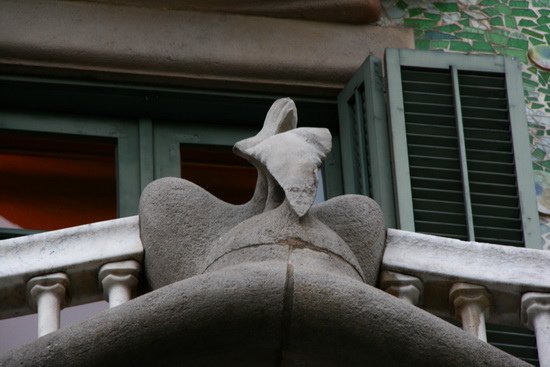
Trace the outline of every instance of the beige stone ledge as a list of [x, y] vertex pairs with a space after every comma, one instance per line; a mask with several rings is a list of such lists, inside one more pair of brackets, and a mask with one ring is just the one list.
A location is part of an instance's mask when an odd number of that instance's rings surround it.
[[229, 1], [225, 0], [88, 0], [103, 3], [108, 3], [120, 5], [135, 6], [150, 8], [177, 10], [186, 10], [212, 12], [240, 14], [264, 16], [279, 18], [303, 19], [329, 22], [360, 23], [366, 24], [378, 20], [381, 9], [380, 0], [318, 0], [314, 1], [308, 0], [233, 0]]
[[233, 89], [325, 95], [335, 95], [370, 53], [382, 57], [385, 48], [411, 48], [414, 44], [412, 30], [408, 29], [332, 23], [238, 15], [163, 10], [92, 3], [45, 1], [27, 1], [23, 2], [0, 0], [0, 72], [64, 76], [89, 77], [99, 79], [162, 83], [193, 87]]

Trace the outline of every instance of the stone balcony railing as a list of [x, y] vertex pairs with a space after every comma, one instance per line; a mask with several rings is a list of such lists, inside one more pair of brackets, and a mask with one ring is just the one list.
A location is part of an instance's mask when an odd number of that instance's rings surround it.
[[[465, 331], [486, 342], [485, 322], [503, 325], [526, 326], [536, 332], [540, 366], [550, 366], [550, 252], [457, 240], [389, 229], [379, 280], [380, 288], [412, 304], [441, 317], [453, 314], [461, 321]], [[138, 217], [136, 216], [0, 241], [0, 320], [38, 312], [39, 337], [59, 328], [60, 308], [93, 302], [104, 298], [114, 307], [128, 300], [136, 294], [141, 263], [143, 259], [143, 247], [140, 240]]]

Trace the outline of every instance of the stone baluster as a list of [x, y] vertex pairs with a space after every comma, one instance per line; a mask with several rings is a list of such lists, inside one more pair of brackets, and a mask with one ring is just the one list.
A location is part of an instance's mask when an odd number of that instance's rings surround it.
[[550, 367], [550, 293], [542, 293], [530, 292], [523, 294], [521, 302], [521, 316], [524, 324], [535, 332], [536, 337], [539, 361], [541, 367]]
[[389, 271], [383, 271], [381, 275], [380, 284], [380, 288], [388, 293], [393, 295], [415, 306], [419, 306], [423, 288], [421, 280], [419, 278]]
[[485, 287], [466, 283], [455, 283], [451, 288], [449, 294], [450, 303], [454, 306], [456, 317], [462, 321], [463, 330], [483, 341], [487, 341], [486, 327], [485, 320], [490, 308], [490, 296]]
[[66, 274], [62, 273], [56, 273], [47, 275], [35, 277], [29, 280], [27, 284], [27, 295], [30, 305], [38, 314], [38, 337], [46, 335], [59, 329], [60, 325], [60, 311], [67, 299], [69, 280]]
[[102, 266], [99, 272], [99, 281], [103, 290], [105, 298], [109, 303], [109, 307], [112, 308], [126, 302], [132, 298], [136, 291], [140, 269], [140, 264], [132, 259], [127, 261], [124, 261], [106, 264]]

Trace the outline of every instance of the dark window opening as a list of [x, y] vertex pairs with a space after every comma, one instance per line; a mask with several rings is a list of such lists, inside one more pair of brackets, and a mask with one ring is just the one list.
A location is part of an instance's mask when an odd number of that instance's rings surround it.
[[116, 167], [116, 140], [103, 138], [31, 133], [7, 130], [1, 130], [0, 138], [0, 228], [42, 230], [51, 230], [116, 218], [117, 214]]
[[181, 177], [186, 179], [202, 187], [209, 192], [220, 199], [233, 204], [243, 204], [250, 200], [254, 192], [257, 176], [256, 170], [252, 165], [242, 158], [233, 153], [231, 147], [205, 145], [183, 144], [180, 146], [181, 168]]

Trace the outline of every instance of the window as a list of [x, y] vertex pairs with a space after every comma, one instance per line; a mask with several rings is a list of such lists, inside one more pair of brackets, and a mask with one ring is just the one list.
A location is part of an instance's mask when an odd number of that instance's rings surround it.
[[80, 137], [69, 137], [65, 135], [29, 133], [13, 130], [4, 130], [0, 136], [0, 211], [3, 228], [38, 230], [49, 230], [115, 218], [117, 214], [116, 175], [116, 139]]
[[339, 107], [344, 131], [340, 134], [354, 149], [342, 153], [347, 160], [345, 183], [346, 192], [366, 193], [379, 202], [387, 214], [387, 222], [402, 229], [468, 240], [540, 248], [540, 239], [526, 123], [524, 113], [519, 66], [510, 59], [499, 56], [479, 56], [406, 50], [387, 50], [385, 67], [387, 80], [388, 117], [384, 110], [383, 85], [380, 60], [370, 57], [339, 96]]
[[[236, 141], [255, 135], [261, 128], [266, 113], [277, 96], [216, 91], [190, 90], [131, 85], [113, 85], [41, 78], [0, 76], [0, 139], [14, 142], [9, 147], [3, 144], [0, 152], [5, 156], [15, 149], [19, 152], [41, 150], [44, 154], [62, 156], [66, 152], [67, 164], [58, 170], [57, 183], [64, 180], [64, 184], [51, 183], [46, 186], [56, 190], [48, 192], [34, 191], [36, 197], [30, 205], [35, 212], [41, 202], [54, 202], [56, 197], [71, 192], [67, 183], [72, 173], [67, 169], [70, 159], [73, 166], [81, 165], [79, 173], [86, 173], [88, 177], [80, 177], [89, 189], [96, 189], [96, 194], [86, 190], [82, 180], [70, 201], [82, 203], [89, 201], [91, 208], [73, 215], [72, 209], [44, 214], [54, 223], [50, 225], [39, 219], [37, 225], [18, 225], [24, 229], [15, 228], [17, 220], [0, 222], [0, 237], [5, 238], [117, 217], [137, 214], [140, 194], [144, 187], [154, 179], [169, 176], [186, 178], [214, 191], [215, 195], [230, 201], [241, 202], [249, 195], [250, 186], [255, 185], [255, 171], [230, 151]], [[326, 198], [342, 194], [342, 181], [337, 109], [335, 101], [329, 98], [293, 97], [298, 107], [300, 126], [329, 127], [334, 137], [334, 147], [323, 168], [324, 187]], [[2, 163], [0, 168], [8, 179], [1, 182], [16, 187], [19, 180], [28, 184], [37, 183], [38, 163], [31, 166], [17, 163], [19, 177]], [[23, 201], [4, 190], [0, 197], [0, 211], [6, 211], [7, 196], [21, 205]], [[231, 180], [218, 180], [219, 173], [230, 170], [238, 171], [240, 175], [233, 175]], [[203, 174], [217, 170], [217, 176]], [[83, 160], [88, 163], [88, 169], [81, 164]]]

